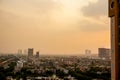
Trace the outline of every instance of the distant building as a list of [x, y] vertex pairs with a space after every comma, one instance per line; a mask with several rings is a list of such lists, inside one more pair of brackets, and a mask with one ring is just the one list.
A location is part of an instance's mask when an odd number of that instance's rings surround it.
[[15, 71], [20, 71], [23, 67], [23, 62], [21, 61], [17, 61], [16, 68], [15, 66]]
[[33, 57], [33, 53], [34, 49], [32, 48], [28, 48], [28, 57]]
[[40, 51], [36, 52], [36, 58], [39, 58], [39, 52]]
[[91, 53], [91, 50], [85, 50], [85, 54], [88, 55], [92, 54]]
[[27, 55], [27, 50], [24, 50], [24, 55]]
[[87, 50], [89, 49], [85, 50], [85, 56], [87, 57], [91, 57], [91, 50]]
[[22, 68], [23, 66], [23, 62], [22, 61], [18, 61], [17, 64], [17, 68]]
[[20, 48], [18, 51], [18, 55], [21, 55], [22, 54], [22, 50]]
[[98, 48], [98, 57], [102, 58], [103, 60], [103, 58], [108, 59], [110, 58], [110, 49], [106, 48]]

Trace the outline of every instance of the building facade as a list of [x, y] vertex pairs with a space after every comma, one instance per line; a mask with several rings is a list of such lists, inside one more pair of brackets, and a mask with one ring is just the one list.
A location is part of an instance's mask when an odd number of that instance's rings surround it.
[[32, 48], [28, 48], [28, 55], [29, 59], [31, 57], [33, 57], [33, 53], [34, 49]]
[[36, 52], [36, 58], [39, 58], [39, 52], [40, 51]]
[[22, 55], [22, 51], [23, 50], [19, 49], [17, 55], [19, 55], [17, 56]]
[[98, 57], [102, 59], [105, 58], [106, 59], [110, 59], [110, 49], [106, 48], [98, 48]]

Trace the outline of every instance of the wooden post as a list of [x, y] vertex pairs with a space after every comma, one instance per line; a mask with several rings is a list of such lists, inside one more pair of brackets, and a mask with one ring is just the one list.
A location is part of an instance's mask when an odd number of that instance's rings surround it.
[[111, 19], [111, 51], [112, 49], [111, 53], [112, 57], [111, 55], [112, 61], [111, 59], [112, 64], [111, 62], [111, 67], [112, 73], [111, 71], [112, 76], [111, 74], [112, 80], [120, 80], [120, 0], [109, 0], [109, 16]]

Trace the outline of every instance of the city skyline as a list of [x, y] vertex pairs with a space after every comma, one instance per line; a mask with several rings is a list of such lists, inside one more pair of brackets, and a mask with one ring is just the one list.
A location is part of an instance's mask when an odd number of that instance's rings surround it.
[[57, 53], [58, 55], [62, 53], [63, 54], [72, 55], [75, 53], [79, 54], [84, 52], [87, 49], [91, 50], [93, 53], [97, 53], [97, 48], [102, 47], [106, 48], [110, 48], [110, 31], [109, 20], [107, 16], [108, 15], [107, 8], [108, 4], [108, 0], [103, 1], [101, 0], [49, 0], [1, 0], [0, 3], [0, 52], [6, 52], [4, 53], [14, 52], [12, 53], [17, 52], [18, 49], [26, 49], [30, 47], [34, 48], [41, 53], [50, 55], [55, 54]]

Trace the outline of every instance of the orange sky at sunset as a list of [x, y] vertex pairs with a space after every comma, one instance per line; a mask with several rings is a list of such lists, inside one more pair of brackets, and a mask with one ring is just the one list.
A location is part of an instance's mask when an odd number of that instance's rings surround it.
[[71, 55], [84, 53], [85, 49], [91, 49], [93, 53], [97, 53], [97, 48], [102, 47], [110, 47], [110, 36], [109, 19], [107, 15], [108, 14], [107, 9], [108, 0], [0, 0], [0, 52], [7, 53], [11, 53], [9, 52], [16, 53], [18, 49], [22, 49], [23, 50], [29, 48], [34, 48], [36, 52], [37, 51], [40, 51], [41, 54], [47, 54], [51, 55], [52, 54], [56, 54], [61, 55], [59, 54]]

